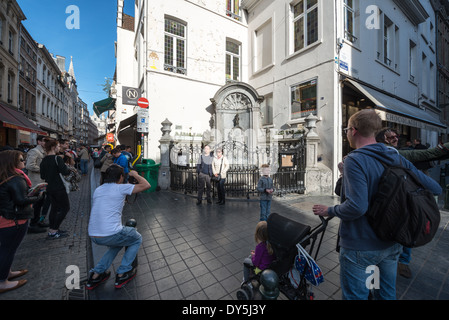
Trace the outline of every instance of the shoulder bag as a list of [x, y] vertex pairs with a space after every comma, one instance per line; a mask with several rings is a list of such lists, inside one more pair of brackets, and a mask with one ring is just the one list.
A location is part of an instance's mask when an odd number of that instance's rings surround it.
[[[65, 180], [63, 175], [60, 172], [59, 175], [63, 184], [65, 188], [66, 193], [69, 194], [70, 192], [71, 187], [71, 183]], [[59, 167], [59, 166], [57, 158], [58, 157], [60, 156], [55, 156], [55, 158], [56, 164], [58, 169]]]
[[223, 161], [223, 156], [221, 161], [219, 174], [217, 176], [213, 175], [211, 178], [213, 181], [218, 182], [221, 180], [221, 172]]

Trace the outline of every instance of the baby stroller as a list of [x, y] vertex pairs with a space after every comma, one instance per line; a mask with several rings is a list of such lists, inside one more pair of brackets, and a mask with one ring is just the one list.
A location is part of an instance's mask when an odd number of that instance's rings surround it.
[[[305, 274], [306, 269], [300, 276], [297, 287], [293, 285], [289, 277], [290, 270], [294, 264], [295, 259], [298, 254], [298, 249], [296, 245], [299, 244], [305, 249], [309, 246], [308, 253], [316, 260], [328, 222], [331, 218], [326, 219], [320, 216], [321, 224], [313, 228], [287, 218], [277, 213], [271, 213], [267, 221], [268, 234], [268, 238], [276, 257], [274, 261], [270, 264], [269, 269], [275, 271], [279, 279], [279, 291], [285, 295], [289, 300], [313, 300], [313, 293], [310, 289], [311, 285], [306, 281]], [[260, 282], [260, 274], [256, 274], [252, 273], [249, 279], [241, 284], [241, 289], [237, 291], [237, 300], [252, 300], [259, 297], [258, 289]], [[318, 243], [315, 249], [317, 239]]]

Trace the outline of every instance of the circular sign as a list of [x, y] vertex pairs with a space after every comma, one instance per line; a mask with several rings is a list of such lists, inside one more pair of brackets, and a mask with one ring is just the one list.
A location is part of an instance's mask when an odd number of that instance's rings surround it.
[[144, 108], [148, 108], [149, 106], [149, 102], [146, 98], [142, 97], [138, 99], [137, 103], [139, 107]]

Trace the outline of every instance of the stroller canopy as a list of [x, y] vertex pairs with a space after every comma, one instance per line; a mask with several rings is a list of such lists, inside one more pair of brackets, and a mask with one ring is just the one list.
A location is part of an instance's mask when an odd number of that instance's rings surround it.
[[268, 240], [271, 245], [276, 256], [276, 259], [271, 268], [279, 274], [282, 274], [287, 272], [293, 263], [294, 258], [297, 253], [296, 243], [301, 243], [306, 236], [310, 234], [311, 227], [289, 219], [277, 213], [271, 213], [268, 218], [267, 222], [268, 234]]

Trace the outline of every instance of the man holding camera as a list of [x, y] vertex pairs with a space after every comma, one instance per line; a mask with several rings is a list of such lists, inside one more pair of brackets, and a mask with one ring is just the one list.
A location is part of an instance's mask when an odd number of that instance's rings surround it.
[[123, 183], [125, 175], [122, 167], [113, 163], [107, 170], [105, 176], [104, 183], [96, 189], [93, 196], [93, 200], [88, 229], [89, 236], [94, 243], [101, 246], [107, 246], [109, 249], [97, 264], [91, 271], [86, 287], [90, 291], [109, 278], [110, 274], [109, 268], [118, 253], [123, 247], [127, 247], [119, 267], [116, 272], [115, 288], [120, 288], [133, 279], [136, 273], [136, 269], [131, 266], [137, 254], [142, 241], [141, 235], [137, 232], [135, 228], [122, 225], [122, 212], [126, 196], [144, 191], [151, 187], [147, 180], [139, 175], [136, 171], [130, 171], [129, 176], [136, 180], [136, 184], [131, 184]]

